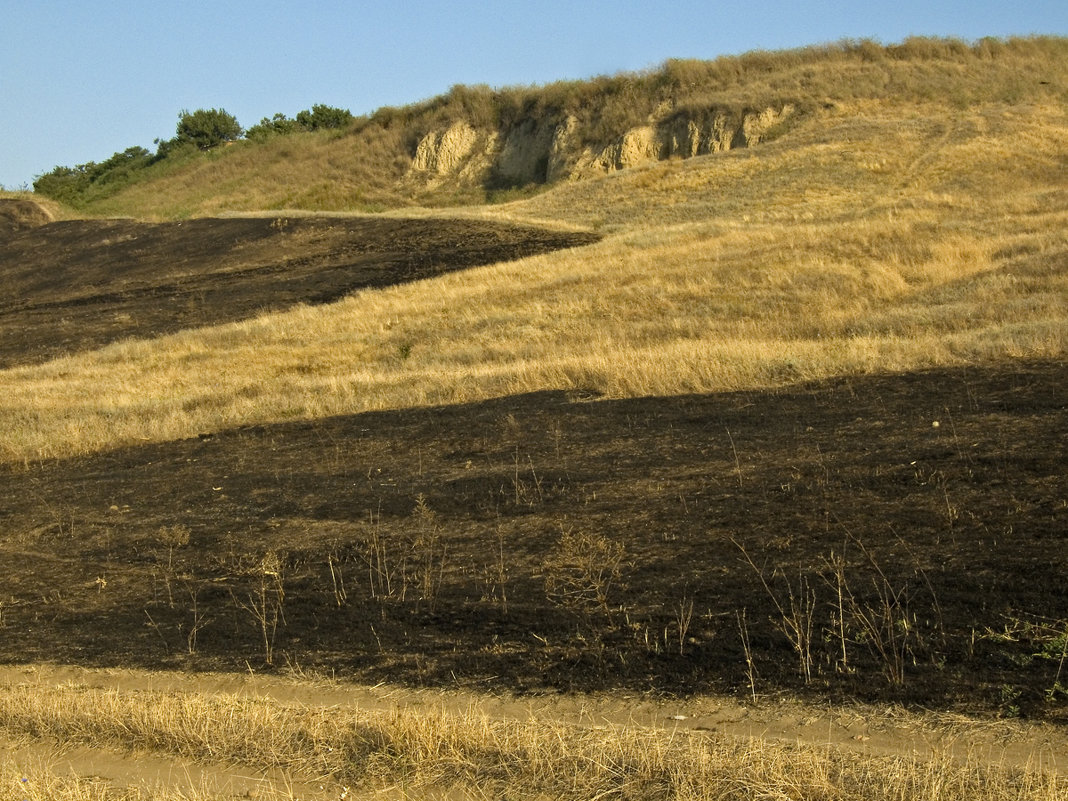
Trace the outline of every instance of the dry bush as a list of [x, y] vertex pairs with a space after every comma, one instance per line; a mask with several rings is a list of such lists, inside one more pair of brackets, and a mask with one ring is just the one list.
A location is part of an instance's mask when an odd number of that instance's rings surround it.
[[568, 528], [563, 530], [554, 549], [545, 560], [542, 570], [546, 595], [549, 600], [585, 618], [598, 613], [610, 618], [612, 613], [610, 602], [613, 591], [620, 590], [626, 573], [625, 552], [624, 545], [600, 534]]

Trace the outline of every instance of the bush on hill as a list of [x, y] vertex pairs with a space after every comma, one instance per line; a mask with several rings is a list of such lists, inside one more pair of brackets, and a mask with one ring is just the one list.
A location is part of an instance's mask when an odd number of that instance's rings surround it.
[[247, 140], [262, 141], [269, 137], [310, 131], [343, 129], [354, 122], [355, 118], [349, 110], [317, 104], [312, 109], [299, 111], [295, 119], [289, 118], [284, 113], [277, 113], [270, 118], [263, 118], [258, 124], [251, 127], [244, 133]]
[[192, 143], [202, 150], [206, 150], [221, 144], [234, 141], [241, 137], [243, 130], [235, 117], [222, 109], [199, 109], [194, 112], [182, 111], [179, 116], [176, 139], [178, 143]]
[[52, 171], [37, 178], [33, 185], [36, 192], [75, 207], [80, 207], [90, 200], [111, 195], [134, 180], [136, 173], [153, 162], [154, 158], [148, 150], [138, 145], [114, 154], [102, 163], [91, 162], [73, 167], [57, 166]]
[[296, 122], [305, 129], [311, 131], [325, 129], [339, 129], [345, 127], [353, 122], [354, 118], [350, 111], [346, 109], [336, 108], [317, 103], [309, 110], [303, 110], [296, 115]]
[[301, 126], [297, 121], [288, 117], [282, 113], [276, 113], [270, 118], [265, 117], [257, 124], [250, 127], [245, 133], [245, 138], [254, 141], [261, 141], [271, 136], [286, 135], [301, 131]]

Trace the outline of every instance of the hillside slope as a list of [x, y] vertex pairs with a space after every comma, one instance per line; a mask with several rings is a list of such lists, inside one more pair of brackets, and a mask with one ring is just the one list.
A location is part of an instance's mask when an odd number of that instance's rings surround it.
[[123, 170], [101, 177], [84, 200], [83, 213], [162, 218], [201, 216], [236, 210], [287, 209], [368, 211], [417, 204], [434, 206], [479, 203], [518, 191], [530, 193], [555, 183], [597, 176], [656, 160], [689, 158], [768, 143], [829, 110], [866, 101], [909, 105], [935, 103], [956, 111], [984, 104], [1068, 104], [1068, 39], [1035, 37], [1005, 41], [986, 39], [971, 45], [951, 40], [912, 39], [886, 47], [865, 41], [701, 61], [673, 60], [654, 71], [532, 87], [498, 89], [458, 86], [441, 96], [407, 107], [381, 109], [344, 129], [262, 137], [205, 152], [167, 158], [131, 176]]
[[297, 305], [328, 303], [363, 288], [381, 287], [594, 241], [597, 236], [483, 221], [459, 220], [279, 217], [206, 219], [165, 223], [142, 223], [130, 220], [70, 220], [47, 224], [47, 213], [30, 202], [0, 200], [0, 221], [11, 207], [40, 224], [0, 238], [0, 277], [9, 292], [0, 302], [0, 367], [39, 362], [131, 337], [150, 338], [190, 328], [238, 320]]
[[[655, 74], [510, 93], [458, 89], [419, 108], [387, 110], [341, 134], [283, 136], [157, 164], [90, 210], [160, 217], [219, 212], [215, 221], [70, 220], [72, 210], [11, 214], [0, 243], [9, 314], [0, 395], [0, 661], [270, 672], [518, 693], [574, 692], [734, 693], [748, 705], [781, 696], [917, 705], [934, 711], [1068, 720], [1068, 533], [1068, 403], [1068, 121], [1063, 40], [975, 44], [918, 41], [892, 49], [856, 45], [704, 63], [674, 62]], [[605, 162], [525, 186], [498, 180], [511, 124], [541, 117], [537, 97], [561, 97], [575, 124], [575, 164], [627, 142], [659, 142], [671, 113], [627, 87], [686, 86], [693, 108], [719, 109], [745, 131], [745, 114], [780, 114], [758, 143], [702, 153], [653, 151], [621, 170]], [[432, 268], [403, 283], [359, 282], [358, 235], [374, 229], [389, 271], [408, 257]], [[337, 279], [316, 305], [278, 303], [282, 289], [267, 280], [245, 304], [243, 278], [306, 278], [323, 266]], [[231, 238], [193, 267], [163, 234], [215, 226]], [[377, 215], [263, 212], [271, 203], [349, 209], [373, 202], [390, 208]], [[865, 761], [867, 785], [901, 792], [900, 771]], [[47, 259], [26, 245], [63, 230], [96, 235], [56, 239]], [[930, 797], [975, 798], [934, 773]], [[530, 236], [573, 246], [554, 251], [528, 247]], [[1062, 798], [1062, 777], [1031, 797]], [[90, 716], [108, 726], [117, 716], [89, 702]], [[769, 787], [743, 774], [738, 793]], [[471, 130], [481, 145], [456, 155]], [[43, 732], [30, 716], [16, 731]], [[412, 208], [468, 199], [455, 208]]]
[[831, 376], [1005, 360], [1011, 357], [1062, 358], [1068, 344], [1068, 106], [1027, 103], [947, 110], [946, 106], [864, 102], [827, 111], [772, 144], [685, 160], [662, 161], [584, 181], [559, 183], [528, 200], [446, 214], [597, 229], [605, 238], [587, 247], [470, 270], [387, 290], [359, 292], [333, 304], [268, 315], [251, 321], [119, 344], [36, 367], [0, 372], [0, 450], [11, 460], [92, 451], [126, 442], [178, 438], [239, 424], [478, 399], [545, 389], [589, 388], [616, 397], [776, 386]]

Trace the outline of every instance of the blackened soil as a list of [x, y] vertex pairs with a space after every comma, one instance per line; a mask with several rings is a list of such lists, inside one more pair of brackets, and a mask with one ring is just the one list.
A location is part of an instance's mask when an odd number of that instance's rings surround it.
[[796, 692], [819, 698], [901, 702], [936, 708], [1068, 720], [1064, 634], [1068, 628], [1068, 416], [1065, 409], [1068, 366], [1058, 361], [835, 380], [777, 391], [609, 401], [550, 392], [453, 407], [378, 413], [239, 430], [0, 472], [0, 659], [196, 669], [300, 669], [423, 685], [464, 685], [525, 691], [624, 688], [684, 693], [701, 691]]
[[0, 228], [0, 368], [41, 361], [130, 337], [153, 337], [187, 328], [232, 321], [302, 303], [326, 303], [363, 288], [373, 288], [435, 276], [446, 272], [591, 243], [593, 235], [476, 221], [360, 218], [197, 219], [155, 224], [123, 220], [64, 221], [10, 231]]

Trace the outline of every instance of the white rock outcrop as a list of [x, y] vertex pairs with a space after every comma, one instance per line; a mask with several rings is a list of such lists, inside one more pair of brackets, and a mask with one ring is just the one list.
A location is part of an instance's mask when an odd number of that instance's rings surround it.
[[479, 137], [478, 132], [465, 121], [457, 121], [443, 131], [433, 131], [425, 135], [418, 144], [412, 166], [413, 171], [435, 174], [441, 176], [452, 174], [460, 170], [477, 145]]
[[496, 159], [495, 169], [498, 177], [512, 183], [519, 185], [535, 182], [545, 182], [547, 178], [549, 153], [552, 148], [556, 126], [550, 121], [527, 119], [510, 131], [507, 135]]
[[555, 128], [549, 150], [546, 168], [546, 181], [553, 182], [568, 178], [575, 163], [581, 154], [581, 150], [577, 144], [577, 136], [579, 121], [573, 116], [569, 116]]
[[791, 105], [743, 114], [709, 112], [688, 114], [666, 106], [661, 110], [670, 116], [653, 115], [648, 124], [627, 130], [615, 141], [597, 150], [583, 145], [579, 120], [571, 115], [562, 120], [526, 118], [506, 131], [479, 132], [466, 122], [455, 122], [446, 129], [427, 133], [417, 146], [411, 169], [412, 174], [434, 183], [450, 176], [455, 180], [483, 180], [490, 175], [506, 184], [523, 185], [581, 178], [629, 168], [645, 163], [672, 158], [689, 158], [759, 144], [771, 130], [795, 111]]
[[793, 113], [794, 109], [792, 105], [787, 104], [778, 110], [771, 108], [766, 109], [758, 114], [746, 115], [742, 127], [742, 135], [746, 147], [756, 145], [762, 140], [769, 130], [778, 125]]

